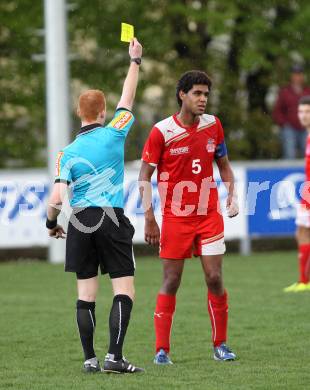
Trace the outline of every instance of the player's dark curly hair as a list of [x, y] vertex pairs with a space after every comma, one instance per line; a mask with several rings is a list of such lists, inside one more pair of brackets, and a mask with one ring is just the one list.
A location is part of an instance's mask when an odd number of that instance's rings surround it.
[[212, 83], [211, 79], [209, 77], [205, 72], [197, 70], [193, 70], [187, 72], [182, 75], [177, 84], [176, 89], [176, 96], [178, 103], [181, 108], [182, 104], [182, 101], [179, 96], [180, 91], [187, 93], [195, 84], [199, 84], [206, 85], [211, 89]]
[[299, 105], [310, 105], [310, 95], [306, 95], [306, 96], [301, 97], [299, 101]]

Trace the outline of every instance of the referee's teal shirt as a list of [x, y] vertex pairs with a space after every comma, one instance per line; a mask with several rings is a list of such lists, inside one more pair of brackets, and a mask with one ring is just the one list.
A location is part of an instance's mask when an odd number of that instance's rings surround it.
[[125, 139], [134, 121], [134, 116], [130, 111], [121, 108], [115, 111], [115, 114], [109, 125], [103, 126], [97, 123], [82, 127], [75, 140], [58, 153], [56, 164], [56, 173], [55, 182], [64, 182], [69, 184], [72, 195], [70, 202], [71, 207], [116, 207], [123, 208], [124, 150]]

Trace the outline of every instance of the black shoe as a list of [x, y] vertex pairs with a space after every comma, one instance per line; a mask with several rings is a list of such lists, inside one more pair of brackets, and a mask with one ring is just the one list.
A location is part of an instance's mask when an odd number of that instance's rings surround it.
[[99, 362], [96, 357], [89, 359], [84, 362], [84, 366], [83, 368], [84, 372], [89, 373], [91, 373], [101, 371], [101, 369], [99, 363]]
[[136, 367], [129, 362], [123, 357], [122, 359], [116, 361], [111, 359], [109, 355], [107, 355], [104, 362], [104, 366], [102, 370], [103, 372], [110, 373], [122, 374], [127, 373], [131, 374], [136, 373], [141, 373], [145, 371], [144, 369], [137, 367]]

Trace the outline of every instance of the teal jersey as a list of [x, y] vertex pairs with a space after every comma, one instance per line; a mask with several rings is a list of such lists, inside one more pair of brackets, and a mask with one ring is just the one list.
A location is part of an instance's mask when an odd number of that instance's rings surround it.
[[118, 207], [123, 208], [123, 190], [124, 168], [124, 146], [126, 137], [134, 121], [134, 116], [130, 111], [121, 108], [116, 111], [111, 122], [106, 127], [96, 123], [82, 127], [75, 140], [61, 151], [59, 152], [56, 163], [56, 173], [55, 182], [64, 182], [69, 185], [71, 194], [70, 203], [72, 207]]

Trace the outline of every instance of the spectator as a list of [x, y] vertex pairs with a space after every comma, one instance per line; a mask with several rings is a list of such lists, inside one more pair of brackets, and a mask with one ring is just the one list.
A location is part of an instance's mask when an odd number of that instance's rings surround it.
[[303, 156], [306, 142], [307, 134], [305, 129], [303, 128], [298, 119], [297, 112], [298, 103], [301, 97], [310, 94], [310, 87], [306, 86], [305, 83], [304, 71], [303, 66], [299, 64], [295, 64], [291, 69], [291, 75], [290, 84], [280, 89], [273, 113], [273, 120], [280, 126], [281, 134], [280, 134], [282, 146], [283, 156], [286, 159], [292, 159]]

